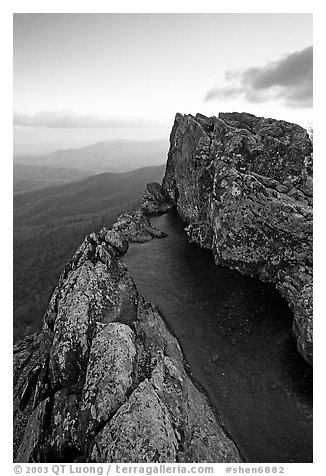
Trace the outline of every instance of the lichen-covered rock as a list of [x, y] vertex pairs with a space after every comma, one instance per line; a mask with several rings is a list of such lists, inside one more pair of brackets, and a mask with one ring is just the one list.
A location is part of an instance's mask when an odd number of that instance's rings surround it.
[[159, 238], [163, 238], [167, 236], [165, 233], [151, 226], [149, 218], [145, 214], [142, 210], [136, 210], [138, 211], [123, 214], [119, 216], [117, 220], [113, 226], [113, 230], [117, 231], [129, 242], [138, 242], [143, 243], [152, 240], [154, 237]]
[[163, 190], [161, 185], [155, 182], [152, 182], [147, 185], [142, 198], [142, 203], [140, 208], [132, 212], [126, 212], [119, 216], [114, 224], [112, 230], [103, 229], [100, 233], [100, 238], [110, 245], [122, 255], [127, 251], [129, 242], [136, 242], [143, 243], [151, 240], [154, 238], [163, 238], [168, 235], [152, 226], [149, 219], [149, 215], [162, 214], [173, 208], [173, 204]]
[[155, 463], [162, 462], [171, 463], [176, 461], [178, 444], [168, 410], [155, 391], [151, 383], [145, 380], [138, 386], [129, 399], [118, 411], [112, 419], [97, 436], [94, 442], [94, 448], [91, 455], [92, 459], [97, 462], [116, 462]]
[[[15, 459], [20, 462], [178, 462], [239, 462], [241, 458], [235, 444], [221, 426], [218, 415], [204, 393], [196, 387], [185, 367], [182, 352], [177, 341], [168, 330], [158, 310], [140, 296], [125, 266], [119, 261], [118, 236], [104, 229], [87, 237], [64, 269], [44, 317], [42, 336], [27, 339], [16, 347], [15, 403], [18, 407], [21, 397], [26, 414], [24, 425], [17, 433]], [[28, 349], [34, 351], [28, 357]]]
[[180, 216], [187, 224], [186, 230], [189, 240], [205, 248], [212, 250], [216, 263], [231, 267], [241, 272], [268, 282], [274, 282], [294, 312], [293, 332], [297, 340], [299, 351], [308, 362], [312, 361], [312, 144], [306, 131], [297, 125], [271, 119], [266, 119], [243, 113], [231, 113], [208, 118], [199, 114], [195, 116], [177, 114], [170, 139], [171, 143], [163, 186], [164, 191], [175, 205]]
[[101, 328], [92, 342], [88, 364], [86, 377], [83, 389], [83, 396], [81, 404], [81, 412], [82, 418], [86, 425], [85, 431], [88, 433], [94, 432], [109, 419], [126, 400], [126, 396], [131, 388], [133, 383], [133, 378], [136, 355], [135, 336], [130, 327], [124, 324], [115, 322], [107, 325], [100, 325]]
[[299, 263], [298, 267], [293, 268], [287, 272], [281, 270], [278, 276], [277, 288], [280, 292], [288, 301], [294, 313], [293, 332], [297, 340], [298, 348], [301, 354], [312, 357], [313, 351], [313, 284], [312, 268]]
[[168, 197], [165, 193], [161, 185], [155, 182], [151, 182], [147, 184], [145, 191], [143, 195], [142, 200], [141, 210], [147, 215], [163, 214], [173, 208], [173, 205]]
[[[97, 332], [98, 323], [108, 323], [118, 320], [125, 322], [132, 322], [136, 314], [137, 302], [137, 295], [134, 284], [119, 261], [115, 259], [109, 244], [103, 245], [97, 237], [93, 235], [93, 251], [87, 260], [80, 260], [77, 268], [72, 267], [65, 279], [60, 282], [54, 294], [57, 298], [55, 305], [55, 321], [51, 324], [53, 337], [50, 348], [49, 371], [52, 388], [58, 388], [70, 384], [81, 386], [85, 378], [91, 342]], [[47, 312], [44, 321], [45, 333], [48, 333], [49, 327], [48, 316], [54, 314], [51, 302], [50, 308]], [[110, 279], [108, 279], [108, 269], [110, 269]], [[86, 248], [88, 254], [90, 249]]]
[[184, 368], [175, 360], [165, 355], [164, 357], [156, 366], [153, 371], [151, 381], [155, 390], [170, 412], [172, 423], [178, 442], [178, 462], [185, 462], [191, 461], [196, 462], [228, 462], [230, 455], [229, 438], [222, 429], [217, 416], [212, 409], [208, 410], [206, 406], [206, 398], [195, 386], [193, 382], [187, 377]]
[[211, 406], [207, 406], [207, 397], [197, 389], [185, 370], [181, 349], [176, 339], [171, 335], [157, 309], [140, 298], [138, 318], [135, 324], [135, 332], [139, 342], [138, 355], [137, 379], [141, 382], [130, 397], [92, 442], [92, 460], [99, 462], [176, 462], [217, 462], [240, 461], [240, 457], [230, 445], [230, 439], [222, 428], [218, 416]]
[[128, 242], [118, 231], [114, 230], [108, 230], [104, 228], [100, 231], [99, 238], [99, 239], [104, 241], [110, 245], [121, 255], [125, 254], [127, 252], [129, 244]]

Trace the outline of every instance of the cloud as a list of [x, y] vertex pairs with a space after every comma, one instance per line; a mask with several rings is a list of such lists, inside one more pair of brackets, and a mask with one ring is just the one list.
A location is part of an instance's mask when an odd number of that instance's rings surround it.
[[36, 113], [30, 114], [14, 111], [14, 125], [29, 127], [63, 128], [116, 128], [139, 127], [145, 126], [142, 120], [138, 118], [119, 118], [96, 115], [92, 113], [85, 115], [81, 115], [71, 110], [58, 110], [56, 111], [41, 111]]
[[273, 100], [281, 100], [286, 106], [294, 108], [303, 108], [312, 107], [313, 93], [313, 47], [309, 46], [303, 50], [285, 55], [276, 61], [268, 63], [261, 67], [253, 67], [240, 71], [226, 71], [225, 78], [228, 84], [225, 86], [212, 88], [207, 93], [205, 97], [205, 102], [213, 100], [239, 98], [255, 103]]

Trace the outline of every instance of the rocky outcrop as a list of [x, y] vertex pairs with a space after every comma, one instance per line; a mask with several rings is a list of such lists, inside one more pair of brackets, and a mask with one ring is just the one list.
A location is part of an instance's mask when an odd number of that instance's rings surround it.
[[147, 215], [141, 209], [133, 212], [128, 212], [123, 214], [118, 217], [117, 222], [113, 226], [113, 230], [119, 232], [123, 238], [129, 242], [136, 242], [143, 243], [151, 240], [154, 238], [163, 238], [167, 236], [165, 233], [151, 226], [150, 221]]
[[177, 114], [170, 138], [170, 147], [163, 187], [166, 194], [175, 205], [180, 216], [187, 224], [186, 232], [190, 241], [212, 250], [216, 262], [267, 282], [273, 282], [289, 304], [294, 314], [293, 332], [297, 341], [298, 350], [308, 362], [312, 363], [312, 144], [306, 131], [300, 126], [283, 121], [261, 118], [245, 113], [231, 113], [208, 118], [199, 114], [195, 116]]
[[41, 367], [40, 352], [41, 338], [40, 334], [33, 334], [18, 342], [14, 345], [13, 352], [13, 374], [14, 378], [13, 403], [13, 423], [14, 433], [13, 446], [14, 454], [16, 454], [24, 433], [27, 422], [33, 410], [34, 404], [32, 396]]
[[120, 257], [127, 252], [130, 242], [144, 242], [167, 235], [151, 225], [149, 215], [167, 212], [174, 205], [186, 225], [188, 240], [212, 251], [216, 262], [265, 281], [273, 282], [292, 308], [294, 315], [293, 330], [300, 352], [309, 363], [312, 358], [312, 145], [306, 132], [300, 126], [244, 114], [231, 113], [212, 118], [177, 115], [171, 135], [171, 145], [163, 184], [148, 183], [140, 210], [121, 215], [110, 231], [105, 228], [87, 237], [63, 270], [44, 317], [42, 331], [19, 342], [14, 349], [14, 452], [16, 462], [240, 462], [242, 458], [205, 393], [192, 377], [177, 340], [168, 329], [158, 309], [141, 296]]
[[87, 237], [64, 269], [44, 317], [42, 334], [29, 337], [15, 347], [15, 415], [22, 420], [16, 429], [16, 462], [239, 462], [241, 458], [235, 444], [223, 428], [219, 416], [202, 390], [191, 377], [178, 342], [169, 332], [159, 311], [140, 295], [119, 256], [127, 251], [127, 240], [143, 237], [140, 223], [150, 226], [141, 213], [122, 215], [111, 231], [104, 229]]
[[143, 193], [142, 202], [141, 209], [144, 213], [148, 215], [163, 214], [167, 212], [173, 208], [173, 204], [165, 193], [161, 185], [155, 182], [151, 182], [147, 184], [144, 194]]
[[[157, 214], [161, 214], [165, 213], [174, 207], [170, 200], [165, 193], [161, 185], [155, 182], [151, 182], [147, 185], [143, 195], [140, 209], [120, 215], [117, 220], [113, 225], [113, 230], [108, 231], [105, 233], [109, 233], [113, 236], [117, 232], [124, 242], [136, 242], [143, 243], [151, 240], [154, 238], [163, 238], [167, 236], [165, 233], [151, 226], [149, 216]], [[124, 245], [126, 251], [128, 246]]]

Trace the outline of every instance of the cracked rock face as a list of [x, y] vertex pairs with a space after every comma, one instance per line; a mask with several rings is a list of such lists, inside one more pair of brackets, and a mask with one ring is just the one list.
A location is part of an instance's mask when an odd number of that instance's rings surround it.
[[165, 193], [161, 185], [155, 182], [151, 182], [147, 184], [144, 194], [143, 193], [142, 202], [141, 209], [146, 215], [163, 214], [173, 208], [173, 204]]
[[112, 232], [104, 229], [87, 237], [67, 265], [62, 273], [45, 315], [42, 333], [30, 336], [15, 346], [15, 461], [23, 462], [240, 462], [241, 458], [235, 445], [222, 426], [218, 415], [203, 392], [192, 379], [185, 367], [183, 355], [177, 340], [169, 332], [159, 312], [139, 294], [125, 266], [118, 259], [124, 251], [125, 235], [117, 225]]
[[136, 242], [143, 243], [151, 240], [154, 238], [163, 238], [167, 236], [165, 233], [151, 226], [150, 221], [147, 215], [142, 209], [132, 212], [128, 212], [123, 214], [118, 217], [117, 222], [113, 224], [113, 231], [119, 232], [123, 239], [129, 242]]
[[165, 192], [175, 205], [180, 216], [187, 224], [186, 232], [190, 241], [213, 251], [215, 262], [238, 270], [243, 273], [267, 282], [274, 282], [294, 313], [293, 333], [297, 341], [298, 350], [308, 362], [312, 364], [312, 144], [306, 131], [297, 125], [271, 119], [260, 118], [244, 113], [223, 113], [216, 117], [208, 118], [199, 114], [195, 116], [177, 114], [170, 138], [170, 148], [165, 176], [162, 184]]
[[32, 395], [35, 390], [35, 387], [41, 367], [40, 362], [40, 354], [41, 336], [38, 334], [33, 334], [18, 342], [14, 345], [13, 352], [13, 374], [14, 378], [13, 405], [13, 415], [14, 437], [13, 445], [14, 453], [17, 452], [20, 442], [23, 436], [26, 425], [33, 408], [33, 400]]

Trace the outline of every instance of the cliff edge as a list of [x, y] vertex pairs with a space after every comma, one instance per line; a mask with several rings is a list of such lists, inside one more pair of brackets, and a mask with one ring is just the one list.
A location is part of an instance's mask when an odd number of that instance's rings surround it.
[[261, 118], [245, 113], [221, 113], [218, 118], [177, 114], [170, 138], [170, 147], [165, 176], [163, 180], [163, 189], [175, 206], [180, 216], [188, 225], [186, 229], [189, 241], [212, 250], [216, 263], [229, 267], [266, 282], [273, 282], [288, 303], [294, 314], [293, 331], [299, 351], [308, 363], [312, 362], [312, 143], [306, 131], [300, 126], [283, 121]]
[[305, 130], [297, 125], [242, 113], [230, 113], [211, 118], [177, 114], [171, 134], [166, 172], [162, 185], [151, 183], [147, 185], [140, 210], [121, 215], [110, 231], [106, 228], [87, 236], [63, 270], [44, 317], [42, 332], [27, 337], [14, 346], [14, 459], [18, 462], [241, 462], [242, 457], [204, 391], [192, 377], [177, 340], [168, 329], [159, 310], [141, 296], [120, 257], [128, 251], [129, 242], [143, 242], [167, 236], [151, 225], [149, 215], [164, 213], [174, 206], [187, 225], [186, 230], [189, 241], [212, 250], [215, 262], [267, 282], [273, 282], [294, 312], [293, 331], [299, 351], [308, 362], [312, 364], [312, 144]]
[[16, 345], [14, 351], [14, 431], [15, 461], [20, 462], [212, 462], [239, 462], [241, 458], [235, 444], [223, 428], [219, 416], [203, 391], [192, 379], [178, 342], [168, 329], [158, 309], [146, 301], [139, 293], [125, 266], [118, 258], [128, 250], [128, 241], [145, 241], [166, 235], [151, 226], [146, 212], [160, 213], [172, 207], [157, 184], [148, 184], [141, 209], [135, 212], [121, 215], [111, 230], [104, 229], [87, 237], [64, 269], [44, 317], [42, 333], [27, 337]]

